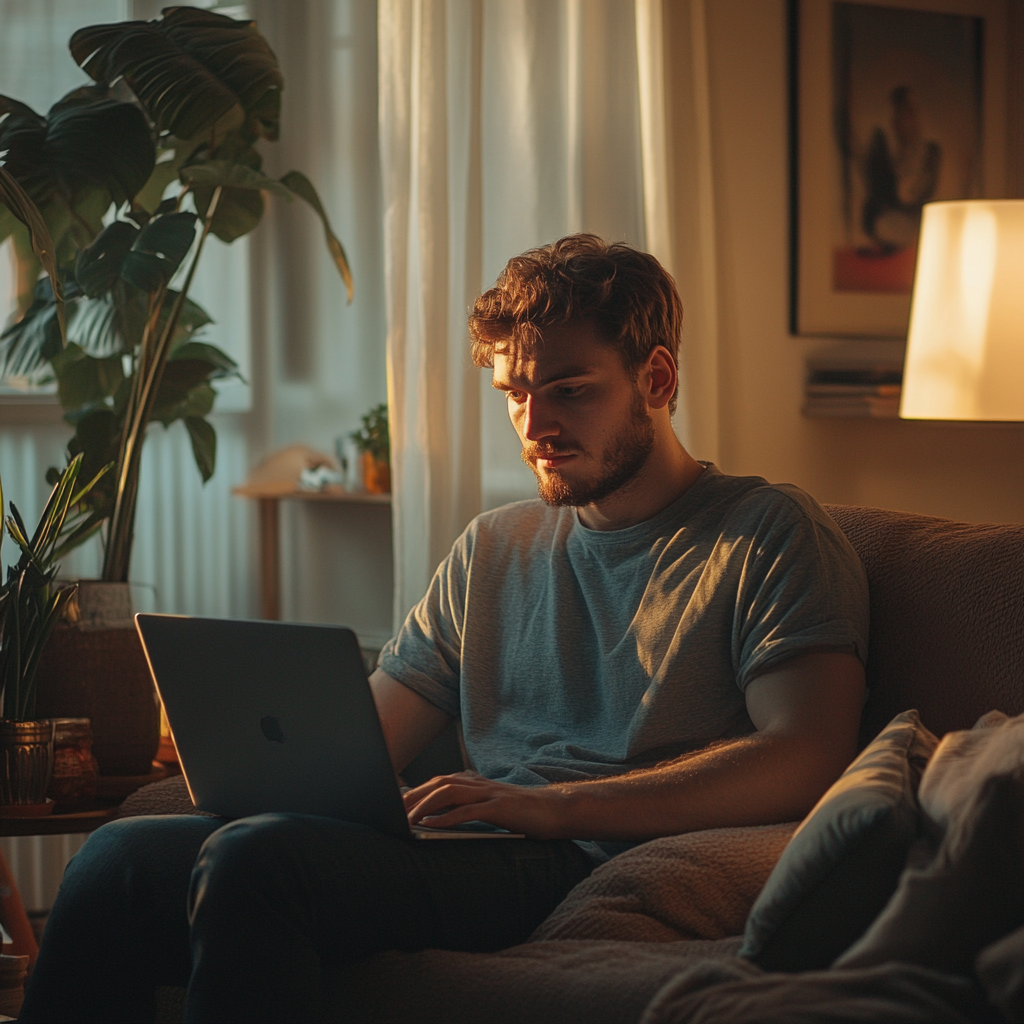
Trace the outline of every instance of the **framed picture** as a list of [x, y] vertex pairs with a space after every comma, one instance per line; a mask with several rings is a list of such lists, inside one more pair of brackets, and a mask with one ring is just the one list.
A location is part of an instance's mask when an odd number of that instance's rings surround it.
[[858, 337], [906, 337], [921, 209], [930, 200], [1006, 196], [1007, 11], [1003, 0], [790, 0], [791, 331], [800, 334]]

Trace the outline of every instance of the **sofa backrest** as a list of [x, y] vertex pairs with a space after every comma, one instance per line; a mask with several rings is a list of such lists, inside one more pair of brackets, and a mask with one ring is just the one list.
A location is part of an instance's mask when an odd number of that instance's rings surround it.
[[980, 715], [995, 708], [1013, 716], [1024, 711], [1024, 526], [1015, 524], [969, 524], [898, 511], [829, 504], [826, 509], [848, 537], [865, 566], [870, 590], [870, 629], [867, 679], [870, 692], [862, 719], [861, 744], [873, 737], [897, 712], [917, 708], [925, 725], [940, 737], [946, 731], [971, 727]]

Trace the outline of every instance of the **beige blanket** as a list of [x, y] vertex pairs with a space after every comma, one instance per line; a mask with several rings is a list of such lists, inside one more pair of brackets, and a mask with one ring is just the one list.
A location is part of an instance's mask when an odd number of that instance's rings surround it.
[[686, 939], [720, 939], [741, 934], [751, 908], [798, 823], [767, 826], [710, 830], [655, 840], [618, 855], [577, 886], [533, 935], [531, 941], [565, 939], [617, 940], [640, 942], [670, 942]]

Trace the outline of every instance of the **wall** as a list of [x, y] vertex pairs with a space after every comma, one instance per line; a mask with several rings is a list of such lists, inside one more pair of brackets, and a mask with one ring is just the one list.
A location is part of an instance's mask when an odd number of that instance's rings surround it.
[[821, 339], [792, 337], [788, 332], [787, 134], [785, 5], [783, 0], [713, 0], [707, 4], [719, 265], [720, 331], [720, 464], [728, 473], [755, 473], [802, 486], [822, 501], [874, 505], [974, 521], [1024, 521], [1024, 425], [952, 424], [873, 420], [807, 419], [800, 414], [805, 355], [831, 342]]

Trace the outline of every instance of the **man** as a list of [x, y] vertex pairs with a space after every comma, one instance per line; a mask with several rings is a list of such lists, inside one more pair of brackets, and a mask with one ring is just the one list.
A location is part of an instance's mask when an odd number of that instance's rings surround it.
[[494, 288], [478, 299], [469, 323], [477, 363], [491, 367], [544, 498], [488, 512], [469, 525], [435, 575], [428, 593], [384, 652], [371, 682], [394, 767], [399, 771], [457, 716], [475, 771], [435, 778], [405, 795], [410, 820], [443, 827], [478, 818], [529, 836], [525, 841], [403, 842], [345, 822], [300, 815], [264, 815], [227, 824], [211, 818], [130, 819], [97, 831], [71, 865], [51, 916], [22, 1020], [138, 1020], [152, 1004], [153, 984], [188, 983], [188, 1020], [314, 1019], [320, 1013], [322, 965], [391, 948], [495, 949], [522, 941], [580, 879], [625, 845], [694, 829], [789, 820], [803, 816], [853, 756], [863, 692], [867, 589], [857, 557], [828, 516], [801, 491], [733, 477], [691, 459], [672, 432], [682, 309], [671, 279], [650, 255], [576, 235], [512, 260]]

